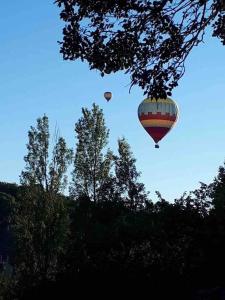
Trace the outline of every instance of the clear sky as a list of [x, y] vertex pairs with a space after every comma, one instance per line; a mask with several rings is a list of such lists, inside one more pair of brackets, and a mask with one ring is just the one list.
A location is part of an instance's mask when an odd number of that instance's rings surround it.
[[[37, 117], [47, 114], [52, 129], [57, 125], [71, 147], [75, 146], [74, 129], [74, 124], [81, 115], [81, 106], [91, 108], [92, 103], [96, 102], [104, 111], [107, 126], [110, 130], [110, 140], [109, 145], [116, 153], [118, 137], [125, 136], [130, 144], [137, 161], [137, 169], [143, 173], [141, 179], [151, 193], [150, 196], [155, 200], [154, 191], [159, 190], [164, 197], [170, 201], [179, 196], [185, 191], [193, 190], [199, 186], [198, 181], [208, 183], [212, 181], [225, 157], [225, 48], [217, 39], [207, 36], [204, 44], [194, 49], [186, 64], [186, 73], [171, 97], [178, 103], [180, 111], [180, 118], [177, 125], [160, 143], [160, 149], [155, 149], [154, 144], [142, 127], [137, 117], [137, 109], [140, 102], [144, 99], [142, 89], [134, 87], [129, 95], [129, 76], [122, 74], [110, 75], [102, 79], [97, 71], [89, 71], [87, 63], [63, 61], [57, 41], [62, 39], [61, 33], [63, 24], [59, 17], [59, 11], [52, 1], [41, 0], [37, 1], [23, 0], [20, 1], [2, 1], [0, 13], [0, 36], [1, 40], [0, 55], [0, 101], [1, 105], [0, 116], [0, 135], [1, 139], [0, 154], [0, 181], [19, 182], [19, 175], [24, 166], [23, 158], [26, 153], [27, 132], [30, 126], [35, 124]], [[113, 100], [107, 104], [102, 95], [106, 91], [113, 91]]]

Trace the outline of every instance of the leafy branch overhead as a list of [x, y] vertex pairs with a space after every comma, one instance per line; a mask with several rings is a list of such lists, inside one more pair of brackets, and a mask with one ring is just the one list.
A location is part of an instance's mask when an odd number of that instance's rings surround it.
[[164, 97], [171, 95], [171, 92], [185, 72], [185, 61], [194, 46], [203, 41], [204, 34], [208, 26], [213, 26], [213, 35], [219, 38], [225, 45], [225, 5], [223, 0], [184, 0], [176, 1], [172, 0], [154, 1], [132, 0], [109, 0], [105, 1], [99, 0], [56, 0], [55, 2], [61, 9], [60, 17], [65, 23], [61, 45], [61, 52], [65, 60], [73, 60], [80, 59], [89, 63], [90, 69], [98, 69], [102, 76], [122, 70], [131, 75], [131, 86], [138, 85], [144, 90], [144, 94], [154, 97]]

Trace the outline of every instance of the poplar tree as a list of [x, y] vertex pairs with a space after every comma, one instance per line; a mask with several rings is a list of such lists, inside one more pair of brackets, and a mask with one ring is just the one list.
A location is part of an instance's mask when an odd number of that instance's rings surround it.
[[110, 172], [112, 164], [112, 153], [109, 149], [104, 155], [104, 150], [108, 142], [109, 131], [106, 126], [102, 109], [101, 110], [97, 104], [93, 104], [92, 109], [82, 108], [82, 116], [75, 125], [75, 131], [77, 140], [74, 164], [74, 169], [72, 175], [72, 182], [70, 188], [70, 193], [73, 198], [77, 198], [84, 195], [89, 197], [92, 201], [97, 202], [104, 199], [104, 194], [107, 193], [106, 186], [111, 177]]
[[143, 206], [148, 199], [148, 193], [145, 192], [145, 187], [143, 183], [137, 182], [140, 176], [140, 172], [138, 172], [135, 164], [137, 160], [134, 158], [129, 145], [125, 138], [123, 138], [118, 140], [118, 156], [115, 156], [115, 171], [117, 182], [117, 188], [119, 189], [118, 194], [120, 194], [122, 198], [130, 207], [135, 209], [143, 207]]
[[72, 161], [72, 150], [67, 148], [64, 138], [60, 137], [55, 132], [55, 143], [52, 154], [51, 160], [50, 162], [49, 155], [49, 142], [50, 138], [48, 117], [44, 115], [42, 118], [38, 118], [36, 127], [31, 126], [31, 127], [28, 133], [28, 141], [27, 148], [28, 152], [24, 159], [26, 163], [25, 170], [21, 174], [21, 183], [24, 185], [36, 185], [44, 191], [56, 193], [56, 194], [64, 189], [66, 185], [67, 181], [67, 177], [66, 172], [69, 166]]
[[52, 156], [50, 156], [50, 142], [49, 124], [47, 116], [43, 116], [42, 118], [38, 118], [36, 127], [32, 126], [28, 133], [28, 141], [27, 148], [28, 152], [24, 159], [26, 163], [25, 169], [21, 174], [21, 188], [14, 205], [13, 210], [13, 225], [16, 241], [15, 271], [21, 289], [34, 284], [46, 278], [50, 279], [54, 277], [57, 271], [59, 258], [63, 253], [68, 231], [68, 215], [65, 201], [65, 197], [61, 194], [66, 183], [66, 171], [72, 159], [72, 150], [67, 148], [65, 140], [61, 137], [57, 137], [53, 149]]

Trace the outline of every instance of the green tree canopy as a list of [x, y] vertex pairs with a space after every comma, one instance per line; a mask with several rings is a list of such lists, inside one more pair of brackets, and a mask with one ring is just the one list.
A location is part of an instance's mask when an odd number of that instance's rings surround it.
[[67, 182], [67, 178], [66, 173], [68, 167], [72, 161], [72, 150], [68, 148], [64, 139], [55, 134], [55, 143], [52, 154], [51, 160], [49, 162], [49, 155], [50, 157], [49, 148], [49, 140], [50, 138], [48, 117], [44, 115], [42, 118], [38, 118], [36, 127], [31, 126], [31, 127], [28, 133], [28, 142], [27, 146], [28, 154], [24, 158], [26, 163], [25, 170], [21, 174], [21, 183], [24, 185], [38, 185], [42, 190], [57, 193], [65, 188]]
[[139, 208], [143, 206], [148, 199], [147, 194], [143, 183], [137, 182], [140, 176], [140, 172], [137, 171], [135, 163], [136, 159], [134, 158], [129, 145], [125, 138], [123, 138], [118, 140], [118, 156], [115, 156], [115, 174], [117, 182], [117, 188], [119, 189], [119, 193], [124, 201], [132, 208]]
[[[72, 179], [72, 183], [70, 189], [70, 193], [72, 197], [77, 198], [83, 195], [87, 196], [95, 202], [103, 198], [103, 193], [106, 192], [106, 187], [110, 177], [110, 171], [112, 163], [112, 154], [110, 150], [104, 155], [103, 151], [108, 142], [109, 131], [106, 127], [102, 110], [95, 104], [93, 104], [92, 109], [82, 108], [82, 116], [75, 125], [75, 129], [77, 141], [76, 153], [75, 154], [74, 167]], [[103, 192], [103, 185], [105, 190]]]
[[53, 278], [58, 270], [59, 261], [59, 257], [63, 254], [65, 242], [68, 235], [68, 216], [65, 198], [61, 193], [66, 184], [66, 172], [69, 165], [72, 160], [72, 150], [67, 148], [65, 141], [62, 137], [56, 137], [55, 145], [53, 145], [52, 157], [50, 158], [49, 142], [50, 136], [48, 119], [46, 115], [41, 118], [38, 118], [36, 127], [32, 126], [28, 133], [28, 142], [27, 146], [28, 154], [24, 157], [26, 164], [25, 169], [21, 174], [21, 182], [22, 186], [13, 206], [12, 221], [13, 230], [15, 235], [16, 254], [14, 267], [20, 289], [23, 290], [23, 286], [30, 286], [44, 279]]

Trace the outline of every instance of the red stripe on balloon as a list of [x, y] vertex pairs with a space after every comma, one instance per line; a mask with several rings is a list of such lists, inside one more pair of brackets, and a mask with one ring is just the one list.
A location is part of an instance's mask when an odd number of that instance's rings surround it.
[[153, 139], [156, 143], [158, 142], [169, 132], [170, 128], [162, 127], [144, 127], [145, 129]]

